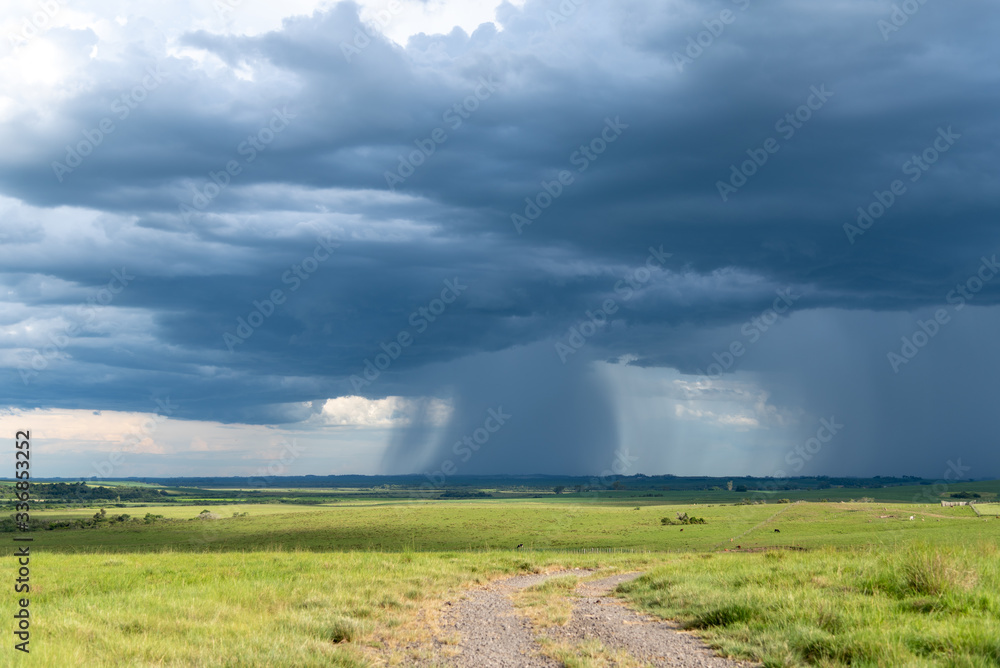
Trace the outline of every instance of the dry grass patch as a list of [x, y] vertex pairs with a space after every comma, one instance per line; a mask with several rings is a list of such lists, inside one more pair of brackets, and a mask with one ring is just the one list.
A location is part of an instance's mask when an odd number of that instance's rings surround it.
[[652, 668], [652, 664], [636, 659], [623, 650], [615, 650], [608, 648], [599, 641], [591, 639], [576, 643], [540, 638], [539, 642], [544, 654], [560, 662], [567, 668]]
[[579, 579], [576, 575], [554, 577], [542, 583], [528, 587], [514, 594], [512, 598], [515, 607], [530, 620], [533, 626], [540, 629], [555, 626], [563, 626], [569, 622], [572, 616], [573, 598]]

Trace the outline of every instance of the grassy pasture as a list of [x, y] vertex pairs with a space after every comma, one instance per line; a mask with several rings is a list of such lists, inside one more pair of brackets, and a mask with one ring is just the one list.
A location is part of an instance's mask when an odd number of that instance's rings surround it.
[[682, 620], [688, 628], [697, 629], [724, 653], [763, 661], [766, 666], [954, 666], [983, 667], [1000, 665], [1000, 552], [995, 541], [971, 544], [947, 545], [910, 544], [891, 551], [883, 549], [821, 550], [806, 552], [683, 555], [618, 589], [632, 602], [659, 616]]
[[251, 504], [199, 505], [195, 504], [187, 505], [156, 505], [148, 504], [140, 506], [114, 507], [114, 504], [102, 506], [95, 503], [96, 507], [55, 507], [51, 509], [32, 510], [32, 517], [51, 521], [86, 518], [92, 517], [100, 507], [106, 508], [107, 513], [116, 515], [125, 513], [140, 519], [147, 513], [162, 515], [170, 519], [189, 519], [197, 517], [202, 510], [208, 510], [223, 517], [232, 517], [233, 514], [246, 512], [250, 517], [258, 517], [266, 515], [289, 515], [304, 512], [315, 512], [315, 506], [284, 504]]
[[[320, 506], [273, 505], [108, 507], [108, 513], [164, 514], [174, 521], [118, 524], [96, 528], [34, 532], [32, 567], [33, 661], [39, 665], [136, 666], [378, 665], [388, 659], [407, 665], [407, 645], [429, 639], [437, 603], [471, 584], [502, 575], [558, 567], [597, 567], [613, 570], [645, 570], [649, 574], [622, 589], [622, 595], [655, 614], [682, 619], [727, 652], [781, 666], [913, 665], [1000, 666], [999, 630], [998, 519], [977, 517], [969, 507], [868, 503], [813, 503], [753, 505], [615, 503], [560, 499], [420, 501], [360, 500]], [[522, 603], [532, 615], [558, 623], [567, 607], [551, 596], [571, 594], [562, 582], [528, 594]], [[603, 648], [558, 648], [574, 666], [602, 665], [609, 655]], [[94, 515], [93, 509], [33, 511], [34, 517], [52, 519]], [[679, 512], [707, 519], [704, 525], [661, 525]], [[11, 619], [14, 597], [0, 598], [0, 616]], [[204, 508], [223, 516], [217, 520], [192, 519]], [[594, 548], [636, 550], [619, 554], [582, 552]], [[13, 553], [12, 541], [2, 541], [0, 553]], [[522, 541], [526, 550], [510, 550]]]
[[[505, 574], [522, 572], [559, 562], [558, 555], [524, 557], [514, 553], [414, 553], [257, 551], [244, 553], [164, 552], [123, 554], [40, 554], [32, 563], [38, 580], [31, 604], [35, 612], [32, 662], [42, 666], [111, 666], [365, 666], [381, 645], [427, 638], [416, 618], [425, 605], [472, 583]], [[600, 563], [650, 563], [651, 559], [604, 557]], [[575, 564], [595, 565], [595, 558], [576, 554]], [[7, 596], [2, 616], [9, 618]]]
[[[152, 524], [132, 522], [94, 529], [39, 531], [36, 540], [48, 550], [135, 551], [182, 548], [197, 551], [250, 551], [266, 547], [320, 551], [363, 550], [388, 551], [484, 550], [509, 549], [523, 542], [527, 551], [538, 549], [622, 548], [636, 550], [679, 551], [788, 546], [808, 548], [892, 544], [919, 538], [932, 542], [955, 542], [971, 537], [1000, 538], [1000, 522], [992, 517], [978, 518], [970, 508], [898, 504], [815, 504], [627, 506], [592, 503], [579, 504], [489, 501], [388, 502], [379, 504], [335, 504], [328, 507], [251, 504], [240, 506], [170, 506], [107, 510], [111, 514], [129, 512], [138, 518], [149, 512], [176, 519]], [[48, 520], [93, 516], [94, 509], [71, 511], [61, 510], [35, 511], [34, 518]], [[675, 519], [678, 511], [705, 518], [707, 525], [661, 525], [661, 518]], [[222, 519], [207, 521], [195, 519], [203, 508], [221, 515]], [[247, 512], [249, 517], [231, 518], [232, 512]]]

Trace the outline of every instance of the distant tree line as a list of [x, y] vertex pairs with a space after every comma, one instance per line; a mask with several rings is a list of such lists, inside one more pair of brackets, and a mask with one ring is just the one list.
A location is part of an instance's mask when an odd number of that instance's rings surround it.
[[[145, 487], [108, 487], [92, 486], [82, 482], [72, 483], [63, 483], [32, 483], [31, 492], [33, 498], [47, 502], [66, 503], [75, 502], [86, 503], [92, 501], [152, 501], [163, 502], [169, 500], [169, 494], [163, 490]], [[12, 494], [12, 488], [4, 490], [6, 494]]]

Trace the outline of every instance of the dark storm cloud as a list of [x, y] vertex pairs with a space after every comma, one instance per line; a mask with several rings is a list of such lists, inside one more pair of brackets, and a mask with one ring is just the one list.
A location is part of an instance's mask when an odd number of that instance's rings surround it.
[[[608, 397], [584, 367], [586, 360], [634, 356], [638, 365], [701, 369], [787, 286], [804, 296], [797, 310], [851, 310], [865, 348], [883, 356], [893, 339], [882, 335], [877, 314], [931, 308], [1000, 246], [997, 231], [997, 7], [990, 2], [927, 3], [898, 30], [883, 34], [892, 3], [714, 2], [588, 2], [569, 12], [554, 1], [497, 8], [499, 27], [413, 37], [405, 49], [378, 35], [355, 54], [358, 8], [348, 3], [285, 22], [281, 30], [251, 37], [191, 32], [181, 42], [226, 67], [206, 67], [150, 41], [137, 42], [124, 62], [93, 61], [83, 67], [89, 84], [46, 111], [23, 108], [5, 125], [5, 143], [19, 148], [0, 157], [1, 192], [33, 206], [11, 205], [0, 228], [5, 247], [4, 281], [20, 311], [4, 324], [44, 321], [82, 301], [122, 266], [137, 278], [29, 384], [10, 383], [0, 400], [9, 404], [147, 409], [152, 394], [176, 397], [182, 418], [293, 424], [315, 413], [314, 401], [346, 394], [453, 395], [458, 402], [442, 446], [474, 426], [482, 411], [515, 384], [460, 360], [503, 354], [539, 394], [556, 397], [500, 435], [501, 452], [544, 451], [544, 442], [579, 441], [581, 461], [593, 462], [616, 438]], [[370, 385], [351, 384], [386, 342], [415, 327], [409, 317], [456, 277], [470, 287]], [[614, 322], [590, 338], [574, 369], [540, 370], [559, 362], [551, 346], [609, 297], [620, 300]], [[277, 288], [288, 298], [231, 353], [222, 338]], [[440, 455], [420, 433], [399, 435], [387, 467], [432, 464]], [[615, 286], [660, 245], [673, 256], [627, 301]], [[282, 277], [309, 254], [322, 234], [341, 244], [294, 292]], [[116, 128], [59, 182], [52, 168], [107, 117]], [[899, 179], [907, 188], [861, 236], [844, 229]], [[753, 368], [780, 396], [794, 373], [776, 360]], [[62, 48], [84, 57], [98, 40], [90, 30], [59, 33]], [[46, 342], [25, 332], [4, 359], [13, 370]], [[926, 171], [913, 163], [941, 134], [959, 135]], [[523, 215], [543, 192], [553, 201], [517, 233], [511, 214]], [[248, 159], [249, 149], [278, 112], [288, 123]], [[806, 389], [788, 398], [821, 413], [830, 397]], [[762, 154], [768, 159], [742, 185], [731, 170]], [[139, 85], [145, 92], [125, 119], [113, 104]], [[977, 293], [976, 307], [997, 304], [1000, 280]], [[881, 435], [911, 407], [894, 404], [876, 430]], [[936, 353], [965, 366], [973, 350], [941, 347]], [[483, 454], [474, 470], [504, 469], [504, 455]], [[788, 362], [815, 355], [807, 330]], [[971, 402], [967, 412], [980, 415], [967, 430], [973, 439], [986, 421]], [[846, 396], [853, 381], [845, 376], [829, 390]], [[552, 200], [561, 170], [573, 176]], [[555, 469], [561, 449], [538, 466]], [[723, 202], [719, 181], [735, 186]], [[386, 173], [401, 177], [389, 190]]]

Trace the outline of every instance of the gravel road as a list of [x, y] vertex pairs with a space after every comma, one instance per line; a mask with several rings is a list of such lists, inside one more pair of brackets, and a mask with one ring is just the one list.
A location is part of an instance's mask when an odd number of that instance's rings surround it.
[[459, 653], [450, 663], [458, 668], [558, 668], [561, 663], [541, 654], [536, 636], [542, 634], [554, 640], [576, 642], [591, 638], [599, 639], [607, 648], [624, 650], [635, 658], [657, 667], [666, 666], [682, 668], [735, 668], [757, 665], [721, 658], [694, 636], [680, 631], [678, 625], [651, 618], [628, 609], [617, 599], [608, 596], [619, 583], [638, 577], [640, 573], [618, 575], [579, 584], [576, 591], [580, 597], [574, 604], [572, 619], [566, 626], [549, 628], [543, 631], [533, 629], [529, 621], [515, 611], [509, 595], [516, 591], [542, 582], [551, 577], [568, 575], [587, 576], [586, 570], [567, 570], [541, 575], [517, 576], [469, 591], [466, 597], [450, 607], [443, 617], [444, 628], [459, 633]]
[[481, 589], [473, 590], [467, 599], [459, 602], [452, 616], [454, 628], [460, 635], [461, 654], [456, 658], [455, 665], [461, 668], [558, 668], [561, 663], [540, 654], [531, 623], [515, 611], [509, 596], [512, 592], [538, 584], [555, 575], [586, 575], [587, 571], [570, 570], [541, 575], [523, 575], [492, 583]]
[[633, 657], [657, 667], [698, 668], [731, 668], [757, 665], [719, 657], [714, 651], [693, 635], [679, 631], [678, 624], [649, 617], [629, 609], [618, 599], [608, 596], [620, 583], [640, 577], [641, 573], [618, 575], [582, 583], [576, 589], [581, 598], [574, 604], [572, 619], [566, 626], [550, 628], [546, 635], [554, 639], [577, 642], [590, 638], [598, 638], [606, 647], [624, 650]]

